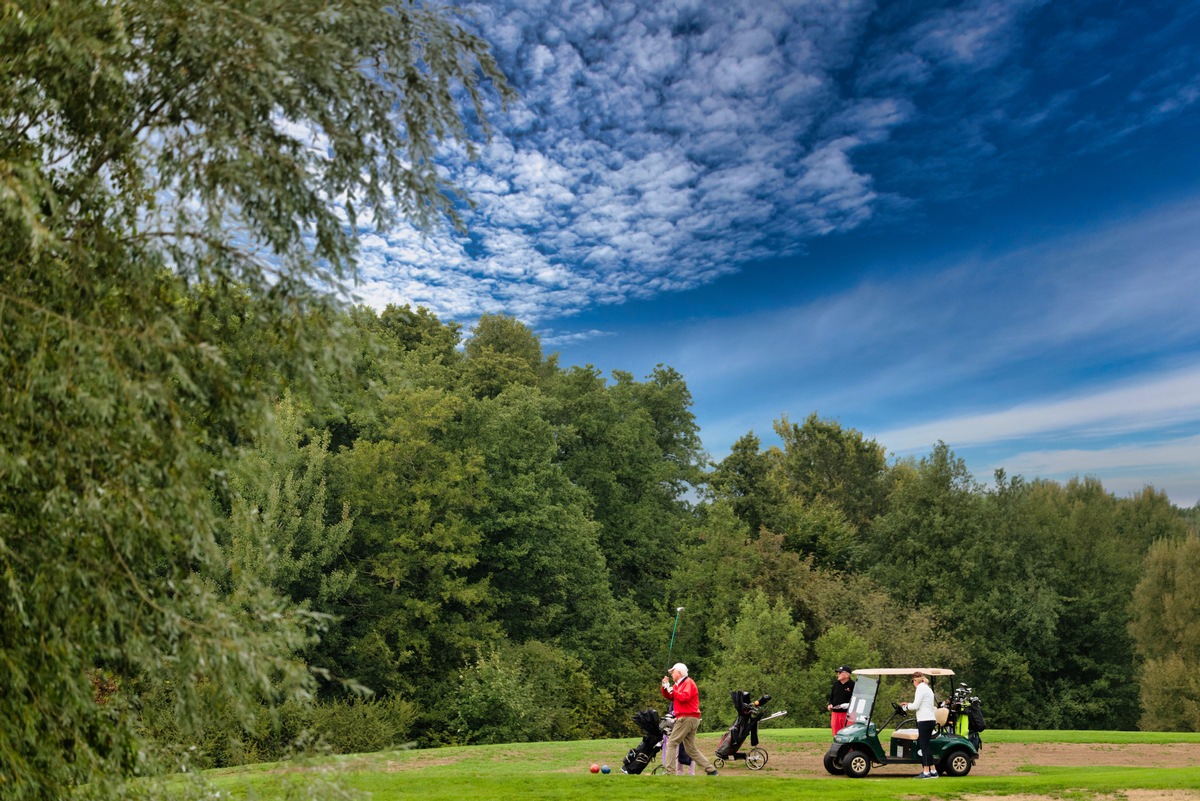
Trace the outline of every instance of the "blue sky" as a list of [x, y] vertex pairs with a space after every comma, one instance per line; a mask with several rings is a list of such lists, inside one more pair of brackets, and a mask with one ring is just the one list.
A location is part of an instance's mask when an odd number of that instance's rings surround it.
[[447, 149], [446, 171], [476, 202], [464, 215], [471, 233], [363, 230], [359, 297], [374, 306], [410, 302], [468, 326], [483, 313], [509, 313], [530, 325], [562, 363], [645, 375], [662, 362], [686, 376], [705, 447], [718, 460], [748, 431], [774, 445], [773, 421], [816, 413], [872, 437], [896, 456], [924, 456], [941, 439], [986, 483], [997, 467], [1032, 479], [1096, 475], [1118, 497], [1154, 485], [1183, 507], [1200, 497], [1200, 0], [899, 2], [743, 0], [593, 2], [498, 1], [465, 5], [522, 97], [505, 111], [494, 110], [495, 136], [474, 161]]

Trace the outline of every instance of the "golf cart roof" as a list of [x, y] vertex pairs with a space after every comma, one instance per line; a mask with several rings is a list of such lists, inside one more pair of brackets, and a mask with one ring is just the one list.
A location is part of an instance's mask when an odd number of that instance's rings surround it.
[[950, 669], [917, 667], [919, 668], [879, 668], [859, 669], [854, 671], [854, 675], [869, 676], [879, 676], [910, 675], [916, 672], [919, 672], [926, 676], [953, 676], [954, 672]]

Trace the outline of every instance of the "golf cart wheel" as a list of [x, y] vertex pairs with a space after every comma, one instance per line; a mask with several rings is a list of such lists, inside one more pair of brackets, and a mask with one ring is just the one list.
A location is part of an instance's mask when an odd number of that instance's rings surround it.
[[760, 770], [764, 767], [768, 760], [768, 755], [766, 751], [760, 747], [755, 747], [751, 749], [746, 758], [747, 766], [752, 770]]
[[861, 750], [855, 749], [848, 752], [841, 761], [841, 763], [846, 775], [851, 778], [862, 778], [867, 776], [871, 767], [871, 760], [867, 753]]
[[725, 764], [725, 760], [719, 757], [715, 757], [712, 762], [715, 768], [719, 769], [723, 768]]
[[946, 775], [955, 777], [964, 776], [970, 772], [972, 765], [970, 755], [965, 749], [955, 749], [945, 756], [941, 763], [941, 772]]
[[828, 773], [835, 775], [841, 775], [845, 772], [841, 763], [834, 757], [827, 753], [824, 756], [824, 766]]
[[656, 765], [650, 774], [657, 776], [666, 775], [667, 771], [665, 765], [661, 764]]

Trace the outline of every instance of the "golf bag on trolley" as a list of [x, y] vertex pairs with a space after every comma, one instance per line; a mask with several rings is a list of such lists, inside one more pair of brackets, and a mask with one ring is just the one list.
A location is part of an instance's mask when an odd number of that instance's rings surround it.
[[981, 702], [968, 685], [962, 683], [955, 690], [949, 704], [952, 729], [959, 734], [968, 738], [978, 751], [982, 750], [982, 741], [980, 735], [987, 727], [981, 708]]
[[635, 714], [632, 718], [634, 722], [643, 733], [642, 741], [629, 751], [622, 763], [622, 772], [626, 774], [640, 774], [653, 759], [657, 756], [662, 745], [663, 730], [658, 711], [654, 709], [646, 709]]
[[[766, 761], [766, 752], [758, 747], [758, 727], [761, 722], [765, 704], [772, 698], [766, 693], [757, 700], [751, 702], [751, 693], [743, 690], [730, 691], [737, 716], [736, 720], [722, 737], [716, 751], [716, 759], [722, 761], [744, 759], [752, 769], [759, 769]], [[747, 759], [747, 755], [739, 751], [748, 736], [751, 742], [752, 759]], [[767, 719], [783, 716], [786, 712], [781, 711], [771, 714]]]

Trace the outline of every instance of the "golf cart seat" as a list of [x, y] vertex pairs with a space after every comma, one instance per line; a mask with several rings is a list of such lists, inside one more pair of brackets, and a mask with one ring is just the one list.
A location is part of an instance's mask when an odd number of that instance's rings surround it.
[[[918, 738], [918, 730], [915, 728], [905, 728], [895, 730], [890, 737], [894, 740], [905, 740], [916, 741]], [[944, 707], [938, 707], [935, 711], [935, 723], [938, 728], [945, 726], [947, 722], [949, 714], [949, 709]]]

